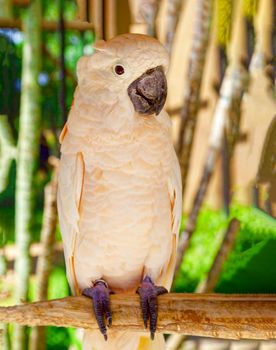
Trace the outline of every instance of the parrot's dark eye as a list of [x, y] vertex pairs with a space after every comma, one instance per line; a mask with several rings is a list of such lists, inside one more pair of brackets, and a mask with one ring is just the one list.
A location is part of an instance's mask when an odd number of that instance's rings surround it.
[[114, 70], [117, 75], [121, 75], [124, 74], [125, 70], [123, 66], [121, 65], [116, 65], [114, 68]]

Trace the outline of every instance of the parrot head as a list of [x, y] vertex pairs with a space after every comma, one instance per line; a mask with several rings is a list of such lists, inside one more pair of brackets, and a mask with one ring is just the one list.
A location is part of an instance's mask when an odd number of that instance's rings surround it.
[[119, 105], [121, 101], [128, 101], [129, 108], [132, 108], [137, 114], [147, 116], [158, 115], [164, 106], [167, 94], [167, 88], [166, 73], [168, 69], [169, 57], [165, 48], [155, 39], [146, 35], [138, 34], [123, 34], [107, 41], [99, 40], [94, 46], [95, 52], [90, 56], [83, 56], [79, 61], [77, 67], [78, 82], [79, 88], [83, 90], [87, 95], [94, 96], [94, 99], [99, 103], [115, 104]]

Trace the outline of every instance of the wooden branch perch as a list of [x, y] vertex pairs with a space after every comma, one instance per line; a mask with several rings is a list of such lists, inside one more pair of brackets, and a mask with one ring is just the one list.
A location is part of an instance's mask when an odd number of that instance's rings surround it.
[[[171, 294], [159, 296], [159, 314], [158, 331], [165, 333], [175, 332], [190, 335], [209, 337], [233, 339], [276, 339], [276, 295], [234, 295], [212, 294]], [[14, 323], [31, 326], [44, 326], [48, 325], [92, 329], [98, 329], [92, 311], [91, 299], [80, 296], [33, 303], [9, 307], [0, 307], [0, 323]], [[144, 331], [138, 295], [111, 295], [111, 305], [113, 312], [113, 330], [119, 330]]]

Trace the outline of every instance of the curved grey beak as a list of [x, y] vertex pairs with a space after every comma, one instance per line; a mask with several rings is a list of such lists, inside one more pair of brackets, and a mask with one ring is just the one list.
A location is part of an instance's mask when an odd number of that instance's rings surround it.
[[141, 114], [145, 115], [149, 115], [154, 114], [158, 115], [162, 109], [165, 103], [167, 95], [167, 81], [162, 67], [160, 66], [147, 70], [146, 72], [130, 84], [128, 88], [128, 94], [133, 104], [135, 111]]

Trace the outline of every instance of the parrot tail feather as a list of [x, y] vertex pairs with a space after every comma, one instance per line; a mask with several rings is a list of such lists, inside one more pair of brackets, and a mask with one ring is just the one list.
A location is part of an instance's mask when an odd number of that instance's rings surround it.
[[164, 338], [162, 334], [156, 334], [153, 342], [150, 338], [150, 335], [147, 333], [143, 333], [131, 332], [127, 331], [117, 332], [110, 330], [108, 332], [108, 339], [106, 342], [103, 337], [99, 331], [85, 331], [83, 341], [83, 350], [165, 350], [165, 342]]

